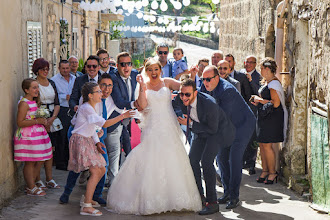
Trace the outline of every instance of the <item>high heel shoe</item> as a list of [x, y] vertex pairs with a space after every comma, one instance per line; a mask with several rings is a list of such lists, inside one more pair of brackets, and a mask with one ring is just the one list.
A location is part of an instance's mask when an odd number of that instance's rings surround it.
[[262, 173], [267, 173], [269, 172], [267, 171], [262, 171], [261, 175], [255, 180], [259, 183], [263, 183], [267, 178], [269, 174], [268, 174], [264, 177], [261, 177]]
[[[267, 178], [264, 182], [266, 184], [273, 184], [275, 180], [277, 184], [278, 177], [278, 173], [277, 172], [275, 173], [270, 173]], [[269, 175], [276, 175], [274, 179], [273, 180], [269, 180]]]

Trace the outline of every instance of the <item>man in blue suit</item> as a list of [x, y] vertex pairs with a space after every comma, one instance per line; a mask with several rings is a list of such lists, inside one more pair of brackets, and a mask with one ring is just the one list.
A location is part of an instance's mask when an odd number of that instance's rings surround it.
[[[236, 208], [239, 203], [239, 191], [242, 174], [242, 161], [244, 152], [246, 147], [255, 128], [256, 119], [251, 110], [237, 90], [228, 82], [220, 78], [216, 66], [208, 66], [204, 71], [202, 75], [203, 85], [200, 91], [209, 93], [213, 97], [214, 97], [217, 103], [223, 110], [236, 128], [236, 133], [234, 141], [230, 147], [226, 148], [221, 148], [217, 156], [217, 161], [220, 167], [222, 184], [224, 188], [224, 195], [217, 200], [221, 204], [226, 204], [226, 209]], [[219, 138], [218, 141], [223, 142]]]
[[101, 74], [99, 72], [100, 67], [99, 64], [99, 59], [96, 55], [92, 55], [90, 56], [89, 56], [86, 62], [86, 68], [87, 74], [85, 74], [81, 76], [76, 78], [72, 91], [69, 102], [69, 108], [75, 112], [76, 112], [78, 108], [79, 104], [79, 100], [81, 96], [81, 89], [83, 85], [87, 82], [93, 82], [98, 83], [98, 78]]
[[[191, 112], [186, 114], [188, 118], [177, 117], [180, 124], [187, 125], [189, 118], [191, 118], [187, 130], [190, 127], [194, 135], [191, 148], [189, 154], [190, 161], [198, 188], [203, 202], [207, 202], [206, 206], [198, 213], [201, 215], [206, 215], [215, 213], [219, 211], [219, 205], [217, 204], [216, 185], [216, 174], [213, 162], [217, 154], [221, 148], [228, 148], [233, 142], [235, 135], [235, 128], [222, 109], [217, 104], [214, 98], [204, 93], [198, 92], [194, 80], [187, 78], [182, 81], [179, 95], [181, 99], [180, 103], [177, 98], [174, 102], [178, 102], [177, 106], [180, 106], [183, 112]], [[204, 191], [202, 185], [200, 165], [201, 161], [206, 188], [206, 199], [204, 196]]]
[[[117, 54], [117, 68], [110, 72], [111, 77], [113, 80], [113, 88], [112, 97], [115, 104], [119, 109], [127, 109], [138, 108], [137, 102], [135, 100], [135, 91], [137, 83], [136, 77], [139, 71], [132, 69], [132, 59], [129, 53], [125, 52]], [[123, 124], [122, 139], [123, 148], [127, 156], [127, 154], [131, 151], [130, 134], [129, 136], [130, 126], [130, 119], [124, 119], [122, 123]]]

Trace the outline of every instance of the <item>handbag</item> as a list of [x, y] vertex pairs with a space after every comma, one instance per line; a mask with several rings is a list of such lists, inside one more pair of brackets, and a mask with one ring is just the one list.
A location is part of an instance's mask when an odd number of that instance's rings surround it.
[[56, 132], [64, 128], [63, 127], [63, 126], [59, 118], [57, 116], [56, 119], [55, 119], [50, 127], [50, 132]]
[[268, 103], [261, 105], [263, 104], [259, 104], [258, 109], [258, 116], [261, 118], [265, 118], [269, 115], [274, 111], [274, 107], [273, 103], [269, 102]]

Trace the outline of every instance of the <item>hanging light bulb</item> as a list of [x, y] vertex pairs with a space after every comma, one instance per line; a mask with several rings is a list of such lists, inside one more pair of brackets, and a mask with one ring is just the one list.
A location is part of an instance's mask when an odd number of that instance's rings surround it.
[[217, 4], [221, 1], [219, 0], [212, 0], [212, 1], [213, 4]]
[[135, 8], [138, 10], [140, 10], [143, 6], [142, 7], [142, 2], [141, 1], [137, 1], [135, 4]]
[[210, 31], [211, 33], [215, 33], [216, 29], [213, 25], [211, 28], [210, 26]]
[[134, 11], [134, 7], [129, 7], [128, 9], [128, 13], [132, 14]]
[[123, 14], [123, 10], [122, 9], [118, 9], [117, 12], [119, 14]]
[[151, 22], [155, 22], [156, 21], [156, 17], [152, 15], [151, 17], [150, 15], [150, 20]]
[[145, 7], [149, 5], [149, 0], [142, 0], [142, 6]]
[[138, 12], [136, 15], [138, 19], [144, 18], [143, 17], [143, 13], [142, 12]]
[[177, 1], [172, 2], [175, 3], [173, 5], [176, 10], [180, 10], [182, 7], [182, 6], [181, 2]]
[[122, 6], [122, 1], [120, 0], [114, 0], [113, 4], [114, 2], [114, 6], [119, 7], [121, 4]]
[[191, 0], [183, 0], [182, 3], [184, 6], [189, 6], [191, 2], [189, 1]]
[[162, 24], [163, 22], [163, 17], [158, 17], [158, 22], [157, 20], [158, 24]]
[[152, 0], [154, 1], [151, 3], [151, 8], [155, 10], [158, 8], [158, 4], [156, 0]]
[[160, 3], [160, 8], [162, 11], [166, 11], [168, 8], [168, 6], [164, 0], [162, 0], [161, 5]]

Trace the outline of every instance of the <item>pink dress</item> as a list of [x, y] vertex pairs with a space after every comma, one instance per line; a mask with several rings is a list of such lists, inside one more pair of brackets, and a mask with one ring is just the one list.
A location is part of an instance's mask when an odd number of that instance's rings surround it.
[[[48, 135], [46, 130], [43, 125], [38, 124], [22, 128], [18, 128], [15, 134], [14, 139], [14, 161], [44, 161], [48, 160], [52, 158], [52, 146]], [[26, 116], [27, 120], [35, 119], [36, 112], [38, 108], [35, 101], [31, 101], [25, 98], [20, 101], [24, 101], [29, 105], [29, 109]]]

